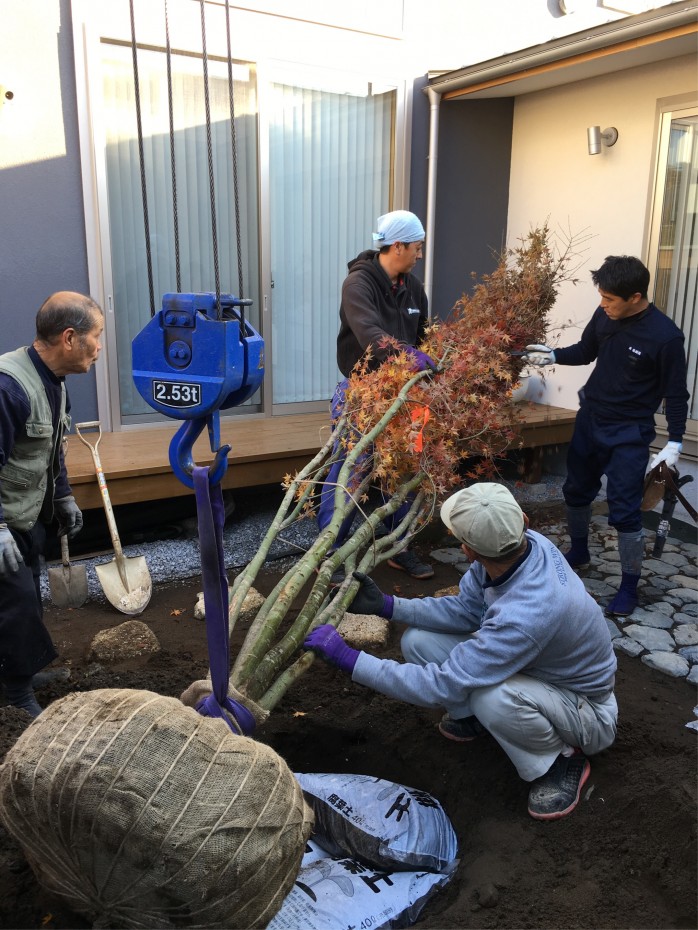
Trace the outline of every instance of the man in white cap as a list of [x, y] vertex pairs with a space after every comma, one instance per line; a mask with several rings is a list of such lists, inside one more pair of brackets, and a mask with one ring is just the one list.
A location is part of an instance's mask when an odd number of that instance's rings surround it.
[[[386, 337], [391, 337], [413, 356], [415, 370], [436, 369], [434, 361], [417, 348], [423, 338], [428, 319], [428, 301], [423, 285], [411, 272], [422, 255], [425, 233], [421, 222], [415, 214], [404, 210], [397, 210], [379, 217], [373, 238], [379, 250], [364, 250], [348, 264], [349, 272], [343, 284], [340, 311], [340, 328], [337, 339], [337, 364], [344, 377], [338, 384], [331, 405], [332, 421], [336, 422], [342, 414], [348, 377], [356, 364], [370, 348], [369, 368], [376, 369], [394, 352], [394, 348], [382, 344]], [[335, 485], [344, 459], [335, 462], [327, 477], [322, 493], [317, 522], [322, 531], [330, 522], [333, 514]], [[405, 549], [388, 562], [391, 567], [405, 571], [418, 580], [430, 578], [435, 574], [431, 566], [421, 562], [411, 550]], [[346, 518], [336, 542], [341, 543], [348, 533], [353, 519], [353, 513]], [[391, 519], [389, 529], [398, 524], [408, 509], [407, 504], [403, 511], [398, 511]]]
[[608, 629], [601, 610], [557, 548], [543, 536], [527, 529], [528, 521], [510, 492], [498, 483], [479, 483], [451, 495], [440, 508], [443, 522], [460, 541], [471, 566], [461, 580], [457, 596], [407, 599], [385, 595], [367, 575], [354, 573], [361, 586], [350, 608], [353, 613], [377, 615], [408, 625], [400, 643], [406, 663], [384, 660], [350, 648], [331, 625], [322, 625], [308, 635], [305, 645], [352, 676], [352, 680], [385, 694], [419, 706], [446, 708], [438, 730], [447, 738], [466, 744], [488, 730], [508, 755], [522, 779], [530, 783], [527, 811], [538, 820], [560, 819], [574, 810], [591, 769], [587, 757], [610, 746], [616, 737], [617, 705], [613, 691], [616, 662]]

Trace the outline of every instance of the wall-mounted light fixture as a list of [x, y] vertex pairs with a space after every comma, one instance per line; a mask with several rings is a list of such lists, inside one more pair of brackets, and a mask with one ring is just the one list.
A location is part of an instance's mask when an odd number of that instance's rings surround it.
[[618, 130], [614, 127], [609, 127], [602, 131], [598, 125], [587, 128], [588, 150], [589, 155], [595, 155], [600, 153], [602, 149], [602, 145], [609, 147], [614, 145], [618, 138]]
[[0, 111], [4, 103], [13, 99], [14, 93], [5, 87], [4, 85], [0, 84]]

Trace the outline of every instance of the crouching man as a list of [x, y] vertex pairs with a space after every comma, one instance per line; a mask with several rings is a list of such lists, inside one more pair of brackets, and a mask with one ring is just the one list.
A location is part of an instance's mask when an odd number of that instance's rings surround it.
[[549, 540], [527, 528], [529, 522], [510, 492], [500, 483], [480, 483], [454, 493], [441, 507], [441, 519], [460, 542], [472, 565], [461, 580], [458, 595], [409, 599], [385, 595], [367, 575], [355, 573], [361, 585], [350, 610], [358, 614], [375, 614], [409, 626], [400, 641], [405, 663], [382, 659], [348, 647], [332, 625], [321, 625], [307, 636], [304, 645], [352, 676], [352, 680], [391, 697], [420, 706], [445, 708], [439, 729], [445, 738], [468, 743], [486, 730], [497, 740], [524, 780], [530, 783], [528, 812], [539, 820], [557, 819], [574, 811], [591, 768], [587, 757], [612, 745], [616, 734], [617, 706], [613, 691], [616, 661], [604, 615], [559, 551]]

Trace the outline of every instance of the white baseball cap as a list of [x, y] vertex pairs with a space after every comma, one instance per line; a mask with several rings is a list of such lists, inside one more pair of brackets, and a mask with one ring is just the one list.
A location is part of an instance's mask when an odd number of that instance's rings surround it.
[[516, 550], [523, 541], [525, 532], [525, 520], [522, 510], [508, 489], [501, 484], [482, 482], [460, 490], [449, 497], [442, 505], [440, 515], [443, 522], [456, 537], [480, 555], [493, 558], [506, 555]]

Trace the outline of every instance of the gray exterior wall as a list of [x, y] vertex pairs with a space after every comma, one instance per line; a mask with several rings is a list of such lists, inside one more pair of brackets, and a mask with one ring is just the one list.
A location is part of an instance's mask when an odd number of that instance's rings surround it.
[[[22, 44], [29, 64], [60, 87], [64, 139], [59, 140], [66, 153], [58, 157], [41, 159], [0, 169], [0, 320], [0, 353], [33, 341], [35, 312], [49, 293], [64, 289], [87, 293], [89, 289], [85, 236], [74, 67], [74, 55], [69, 0], [41, 0], [54, 14], [46, 18], [45, 32], [30, 23], [31, 34]], [[500, 249], [505, 240], [513, 109], [512, 99], [441, 103], [433, 293], [432, 308], [435, 315], [444, 317], [470, 284], [470, 272], [485, 273], [495, 266], [491, 251]], [[426, 217], [429, 117], [428, 99], [422, 91], [427, 79], [422, 77], [414, 86], [410, 183], [410, 208], [422, 218]], [[75, 421], [97, 419], [98, 413], [94, 371], [86, 376], [69, 376], [68, 385]], [[32, 107], [32, 100], [19, 94], [6, 107]], [[7, 87], [12, 90], [12, 72], [2, 76]]]
[[[495, 270], [497, 256], [506, 242], [514, 101], [511, 97], [468, 101], [442, 101], [440, 105], [435, 218], [434, 269], [431, 307], [433, 316], [444, 318], [463, 294], [472, 290], [471, 272], [481, 275]], [[414, 88], [411, 181], [410, 208], [422, 218], [426, 216], [427, 163], [429, 130], [429, 107], [427, 98], [421, 89], [426, 83], [425, 79]]]
[[471, 272], [481, 275], [495, 269], [498, 255], [506, 243], [514, 98], [465, 101], [446, 101], [441, 104], [438, 159], [438, 181], [436, 197], [436, 229], [433, 298], [434, 311], [440, 316], [447, 314], [463, 293], [472, 290]]
[[[47, 25], [46, 33], [38, 29], [24, 44], [24, 54], [37, 62], [37, 71], [49, 72], [45, 77], [59, 82], [65, 138], [65, 156], [0, 169], [0, 315], [0, 352], [6, 352], [33, 341], [35, 312], [47, 296], [60, 289], [89, 293], [75, 86], [70, 0], [44, 0], [60, 20], [58, 31]], [[97, 419], [97, 400], [94, 371], [87, 375], [69, 376], [67, 382], [75, 421]], [[31, 108], [33, 101], [20, 93], [4, 107]], [[11, 70], [2, 74], [4, 84], [12, 91], [13, 77]], [[47, 15], [47, 23], [53, 23], [52, 15]]]

